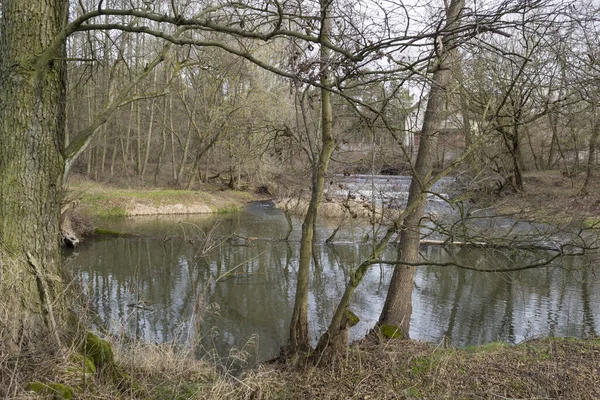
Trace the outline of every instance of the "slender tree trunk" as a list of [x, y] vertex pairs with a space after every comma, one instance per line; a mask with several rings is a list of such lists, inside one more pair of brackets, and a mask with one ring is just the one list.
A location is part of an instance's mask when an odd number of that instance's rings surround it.
[[522, 161], [520, 145], [520, 134], [516, 120], [513, 129], [513, 134], [511, 135], [512, 143], [512, 150], [513, 172], [515, 187], [519, 192], [523, 192], [524, 186], [522, 171]]
[[129, 148], [132, 126], [133, 122], [134, 110], [134, 103], [132, 102], [130, 106], [128, 123], [126, 132], [125, 139], [121, 139], [122, 156], [123, 162], [123, 171], [127, 176], [127, 170], [129, 163]]
[[188, 126], [188, 129], [186, 141], [183, 149], [183, 153], [181, 162], [178, 174], [177, 175], [177, 179], [175, 183], [179, 185], [179, 182], [182, 178], [184, 173], [191, 141], [192, 133], [192, 131], [191, 120]]
[[159, 153], [156, 167], [154, 173], [154, 185], [156, 186], [158, 183], [158, 178], [162, 165], [162, 163], [166, 149], [167, 142], [166, 137], [167, 108], [168, 106], [169, 98], [165, 96], [163, 107], [163, 114], [161, 132], [161, 149]]
[[142, 169], [142, 133], [141, 112], [140, 101], [137, 101], [136, 104], [136, 159], [136, 173], [141, 177]]
[[172, 165], [173, 183], [177, 184], [178, 180], [177, 167], [176, 163], [175, 144], [175, 136], [173, 120], [172, 111], [173, 110], [172, 103], [172, 95], [170, 92], [169, 97], [169, 125], [171, 144], [171, 159]]
[[116, 143], [114, 143], [112, 152], [110, 170], [110, 175], [111, 177], [114, 176], [114, 171], [116, 160], [116, 158], [118, 147]]
[[[92, 86], [90, 85], [88, 89], [88, 95], [87, 93], [88, 102], [87, 100], [88, 106], [88, 124], [91, 124], [93, 120], [94, 106], [92, 103], [92, 99], [96, 97], [92, 93]], [[88, 150], [88, 156], [86, 174], [89, 178], [91, 176], [94, 160], [94, 146], [90, 146]]]
[[108, 146], [107, 135], [108, 135], [106, 127], [106, 125], [104, 125], [102, 129], [103, 129], [102, 137], [103, 139], [103, 144], [101, 162], [101, 173], [102, 177], [104, 177], [105, 169], [106, 157]]
[[555, 144], [558, 144], [558, 117], [557, 113], [551, 112], [548, 115], [548, 117], [552, 133], [549, 152], [547, 161], [546, 166], [549, 169], [553, 168], [555, 164], [554, 153], [555, 155]]
[[592, 179], [593, 171], [593, 166], [595, 158], [596, 148], [597, 142], [600, 135], [600, 121], [595, 121], [592, 131], [589, 143], [589, 148], [588, 157], [586, 169], [586, 175], [585, 180], [580, 192], [581, 195], [585, 195], [589, 194], [589, 186]]
[[[416, 263], [419, 257], [420, 231], [420, 222], [423, 217], [427, 198], [426, 188], [432, 173], [438, 136], [445, 120], [446, 91], [450, 81], [451, 59], [451, 53], [446, 51], [439, 55], [438, 62], [438, 67], [433, 74], [431, 87], [426, 109], [417, 158], [409, 191], [408, 204], [416, 204], [405, 217], [400, 235], [399, 260], [409, 263]], [[409, 337], [410, 321], [412, 310], [412, 293], [414, 277], [414, 267], [400, 264], [395, 267], [386, 300], [379, 321], [380, 327], [396, 330], [405, 337]], [[459, 24], [460, 11], [464, 8], [464, 0], [452, 0], [447, 11], [447, 22], [444, 30], [451, 32], [455, 31]], [[453, 34], [448, 34], [444, 39], [444, 49], [452, 48]]]
[[[525, 132], [527, 137], [529, 147], [532, 154], [532, 156], [536, 170], [538, 171], [542, 168], [540, 168], [540, 164], [538, 160], [538, 156], [535, 149], [532, 138], [531, 132], [527, 128]], [[543, 147], [542, 147], [541, 152], [542, 155], [543, 153]], [[542, 146], [544, 145], [540, 143], [540, 147]]]
[[[321, 66], [320, 81], [324, 88], [321, 91], [321, 109], [322, 137], [321, 148], [318, 160], [318, 164], [313, 166], [313, 173], [311, 198], [306, 215], [303, 221], [294, 309], [290, 327], [289, 350], [292, 354], [310, 349], [310, 341], [308, 327], [308, 302], [310, 269], [314, 231], [314, 222], [317, 217], [318, 209], [323, 196], [325, 177], [329, 162], [335, 147], [335, 142], [332, 130], [333, 122], [331, 92], [325, 89], [331, 86], [329, 66], [330, 51], [322, 45], [321, 50]], [[321, 13], [322, 17], [321, 40], [327, 40], [331, 30], [328, 7], [331, 3], [327, 0], [321, 0]]]
[[14, 355], [23, 347], [47, 351], [57, 349], [62, 339], [60, 335], [67, 315], [61, 276], [61, 258], [59, 250], [59, 218], [64, 164], [61, 152], [64, 145], [65, 123], [65, 85], [64, 46], [50, 47], [52, 41], [67, 21], [68, 0], [20, 0], [3, 2], [0, 32], [0, 275], [0, 334], [0, 353]]
[[[155, 101], [153, 98], [150, 102], [150, 117], [149, 124], [146, 141], [146, 146], [143, 159], [141, 171], [141, 183], [144, 184], [144, 176], [147, 168], [149, 156], [150, 152], [153, 127], [154, 123], [155, 107]], [[153, 87], [156, 87], [157, 73], [157, 68], [154, 71], [153, 83]]]

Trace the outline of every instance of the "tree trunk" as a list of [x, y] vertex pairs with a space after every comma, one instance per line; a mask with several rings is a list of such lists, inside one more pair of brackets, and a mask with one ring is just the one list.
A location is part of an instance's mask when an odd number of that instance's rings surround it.
[[515, 124], [512, 137], [512, 152], [513, 172], [515, 187], [518, 192], [524, 192], [524, 185], [522, 171], [522, 163], [520, 154], [521, 154], [518, 126]]
[[122, 152], [123, 165], [122, 172], [127, 176], [127, 172], [129, 161], [130, 140], [132, 128], [134, 112], [134, 102], [132, 102], [130, 106], [128, 124], [127, 126], [125, 139], [121, 138], [120, 140]]
[[163, 109], [163, 115], [161, 133], [161, 149], [159, 153], [156, 167], [154, 173], [154, 185], [157, 186], [158, 184], [158, 178], [162, 165], [162, 163], [166, 149], [167, 142], [166, 137], [167, 108], [171, 94], [169, 94], [169, 98], [165, 96], [164, 100]]
[[176, 160], [175, 147], [175, 136], [173, 118], [172, 94], [173, 93], [169, 93], [169, 125], [171, 144], [171, 158], [172, 166], [173, 182], [175, 185], [178, 181], [178, 177]]
[[589, 186], [592, 178], [593, 170], [594, 158], [595, 160], [596, 146], [597, 142], [600, 135], [600, 122], [596, 121], [593, 125], [593, 127], [589, 143], [589, 149], [585, 180], [580, 192], [581, 195], [589, 195]]
[[67, 21], [68, 0], [21, 0], [2, 2], [2, 24], [0, 28], [0, 153], [0, 311], [0, 354], [14, 354], [23, 348], [49, 350], [58, 349], [61, 340], [59, 335], [67, 314], [64, 300], [59, 247], [59, 218], [64, 164], [61, 152], [64, 146], [65, 120], [65, 77], [64, 46], [50, 46], [55, 37]]
[[[321, 50], [321, 68], [320, 81], [324, 88], [321, 91], [322, 144], [318, 160], [318, 164], [313, 166], [313, 173], [311, 198], [305, 218], [302, 225], [302, 231], [295, 301], [292, 319], [290, 325], [289, 351], [293, 354], [310, 348], [308, 325], [308, 302], [310, 267], [311, 262], [314, 231], [314, 222], [317, 217], [318, 209], [323, 196], [325, 176], [335, 145], [332, 129], [333, 124], [331, 92], [325, 89], [331, 86], [329, 64], [330, 51], [322, 45]], [[327, 7], [331, 3], [327, 0], [321, 0], [322, 28], [321, 40], [327, 40], [331, 30]]]
[[[445, 119], [446, 91], [450, 81], [451, 62], [452, 58], [450, 52], [444, 52], [438, 55], [438, 66], [433, 74], [431, 87], [426, 109], [417, 158], [409, 191], [408, 204], [415, 204], [404, 219], [400, 237], [399, 260], [409, 263], [417, 263], [419, 255], [420, 233], [420, 222], [423, 217], [427, 198], [426, 190], [433, 168], [438, 137]], [[408, 337], [412, 307], [412, 293], [415, 267], [400, 264], [395, 267], [386, 300], [379, 321], [380, 328], [386, 326], [388, 331], [392, 329], [401, 333], [403, 337]], [[444, 30], [451, 32], [455, 31], [459, 23], [459, 15], [464, 5], [464, 0], [452, 0], [447, 12], [447, 21]], [[453, 34], [448, 34], [444, 39], [443, 48], [447, 49], [452, 48]]]
[[[151, 146], [152, 138], [152, 134], [154, 122], [155, 108], [155, 98], [150, 101], [150, 119], [148, 128], [146, 146], [143, 159], [141, 170], [141, 183], [144, 184], [144, 178], [148, 163]], [[157, 74], [157, 69], [154, 70], [153, 84], [153, 88], [156, 88]]]

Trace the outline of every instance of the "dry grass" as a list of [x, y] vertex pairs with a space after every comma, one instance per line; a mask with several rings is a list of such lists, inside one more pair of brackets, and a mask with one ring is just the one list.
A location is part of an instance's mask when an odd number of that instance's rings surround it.
[[346, 353], [331, 362], [298, 366], [298, 362], [264, 364], [236, 376], [229, 367], [244, 361], [244, 351], [233, 353], [227, 361], [218, 358], [198, 360], [196, 350], [164, 344], [135, 343], [131, 344], [114, 343], [115, 363], [128, 374], [137, 389], [124, 391], [108, 376], [96, 373], [84, 373], [84, 366], [75, 350], [51, 358], [28, 355], [17, 378], [9, 363], [0, 363], [1, 382], [5, 385], [12, 380], [10, 392], [3, 391], [4, 398], [25, 399], [48, 398], [26, 391], [27, 382], [60, 383], [73, 387], [76, 398], [85, 399], [289, 399], [562, 399], [600, 399], [600, 339], [594, 338], [584, 340], [550, 338], [526, 342], [514, 347], [498, 343], [465, 349], [443, 348], [420, 342], [395, 340], [388, 342], [366, 339], [349, 347]]
[[[350, 348], [345, 356], [338, 360], [335, 364], [297, 369], [280, 365], [267, 365], [251, 372], [245, 380], [248, 385], [253, 385], [255, 398], [304, 399], [314, 398], [325, 399], [600, 399], [600, 340], [585, 340], [546, 339], [526, 343], [516, 347], [497, 344], [492, 344], [471, 349], [438, 349], [426, 344], [409, 341], [397, 341], [386, 344], [364, 341]], [[239, 391], [239, 398], [249, 398], [248, 391]]]
[[500, 213], [519, 213], [531, 219], [544, 220], [552, 219], [565, 220], [577, 219], [582, 221], [588, 218], [600, 218], [600, 179], [594, 179], [590, 182], [589, 193], [585, 196], [580, 193], [584, 178], [582, 173], [576, 176], [568, 177], [557, 170], [552, 171], [532, 172], [525, 174], [524, 179], [525, 193], [507, 195], [500, 199], [494, 198], [493, 200], [496, 210]]

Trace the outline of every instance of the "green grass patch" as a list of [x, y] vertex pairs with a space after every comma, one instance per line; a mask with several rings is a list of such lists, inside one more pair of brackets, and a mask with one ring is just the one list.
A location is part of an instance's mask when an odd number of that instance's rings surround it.
[[226, 191], [220, 190], [208, 191], [199, 191], [164, 189], [147, 190], [141, 189], [127, 189], [98, 185], [89, 186], [81, 185], [73, 185], [71, 189], [71, 197], [79, 199], [86, 212], [92, 217], [100, 218], [121, 217], [139, 214], [140, 207], [143, 211], [143, 215], [154, 214], [172, 214], [174, 210], [181, 209], [186, 210], [181, 213], [201, 213], [210, 212], [222, 214], [237, 212], [241, 211], [243, 204], [255, 198], [252, 193], [241, 191]]
[[413, 360], [411, 364], [411, 371], [416, 374], [427, 373], [432, 369], [432, 366], [434, 362], [430, 357], [418, 357], [414, 359]]
[[99, 208], [95, 210], [94, 214], [99, 217], [101, 218], [122, 217], [126, 217], [128, 214], [127, 210], [123, 207], [111, 207], [109, 208]]
[[480, 353], [495, 352], [503, 350], [510, 346], [503, 342], [492, 342], [486, 344], [475, 346], [466, 346], [463, 350], [469, 353]]

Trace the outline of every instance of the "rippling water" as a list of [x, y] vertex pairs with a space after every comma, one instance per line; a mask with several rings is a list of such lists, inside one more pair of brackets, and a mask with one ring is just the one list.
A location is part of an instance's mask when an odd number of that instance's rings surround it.
[[[242, 212], [228, 215], [144, 217], [105, 221], [106, 228], [144, 234], [140, 237], [99, 239], [87, 244], [68, 256], [68, 263], [82, 282], [91, 310], [98, 316], [98, 321], [113, 333], [121, 332], [153, 342], [196, 341], [202, 345], [198, 352], [216, 350], [223, 356], [233, 347], [242, 348], [251, 340], [254, 345], [247, 347], [257, 360], [265, 360], [277, 355], [280, 346], [285, 343], [294, 300], [300, 236], [299, 221], [295, 220], [295, 230], [289, 243], [278, 240], [287, 230], [287, 223], [282, 212], [265, 203], [254, 203]], [[600, 333], [600, 279], [594, 275], [593, 258], [577, 257], [549, 267], [510, 273], [483, 273], [450, 267], [425, 266], [417, 269], [413, 294], [413, 311], [410, 334], [412, 338], [437, 343], [446, 335], [455, 345], [462, 346], [501, 340], [511, 343], [545, 335], [578, 336]], [[312, 268], [309, 311], [311, 336], [316, 340], [326, 327], [345, 285], [349, 270], [369, 253], [370, 249], [364, 238], [370, 227], [355, 225], [350, 220], [339, 232], [336, 245], [317, 245], [318, 266]], [[464, 248], [425, 247], [421, 248], [424, 262], [454, 260], [469, 266], [510, 266], [523, 264], [544, 256], [540, 253]], [[352, 338], [360, 338], [374, 325], [382, 308], [392, 268], [374, 265], [353, 297], [352, 308], [362, 321], [352, 329]], [[317, 234], [318, 243], [323, 243], [336, 226], [333, 220], [320, 225]], [[223, 240], [231, 234], [255, 238], [247, 247]], [[385, 256], [393, 259], [396, 251], [392, 245]]]

